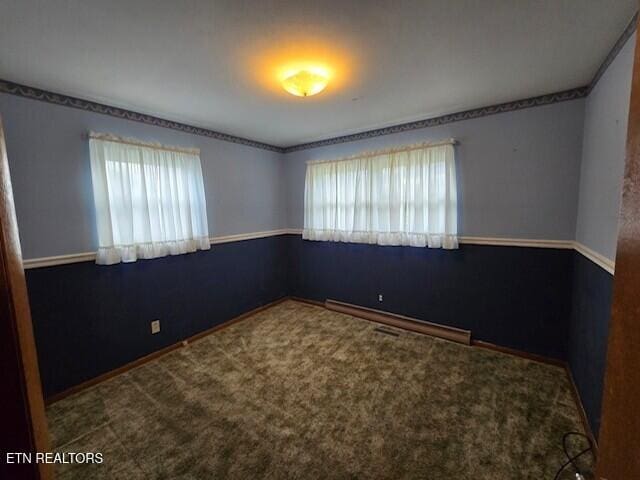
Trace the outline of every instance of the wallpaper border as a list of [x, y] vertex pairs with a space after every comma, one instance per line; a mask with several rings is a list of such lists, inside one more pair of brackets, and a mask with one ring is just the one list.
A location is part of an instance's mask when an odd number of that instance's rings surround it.
[[0, 92], [49, 103], [57, 105], [69, 107], [142, 123], [180, 131], [188, 133], [252, 147], [260, 149], [283, 153], [283, 149], [276, 146], [220, 132], [169, 120], [125, 109], [48, 91], [0, 79]]
[[283, 149], [284, 153], [289, 153], [297, 151], [367, 139], [397, 133], [420, 129], [437, 126], [460, 121], [520, 110], [533, 107], [573, 100], [586, 97], [588, 90], [587, 86], [553, 93], [494, 105], [477, 108], [425, 119], [390, 126], [332, 138], [290, 146]]
[[175, 130], [279, 153], [286, 153], [361, 140], [397, 133], [437, 126], [455, 122], [509, 112], [587, 97], [599, 80], [635, 31], [639, 14], [636, 12], [598, 69], [589, 85], [547, 94], [443, 115], [335, 137], [283, 147], [269, 144], [208, 129], [194, 126], [96, 102], [24, 85], [6, 80], [0, 79], [0, 92], [92, 112]]
[[635, 31], [637, 26], [638, 18], [637, 10], [624, 30], [599, 67], [591, 81], [588, 85], [572, 89], [505, 103], [473, 109], [432, 118], [404, 123], [342, 136], [284, 147], [282, 152], [287, 153], [319, 147], [344, 143], [396, 133], [441, 125], [454, 122], [533, 107], [545, 105], [587, 97]]
[[281, 147], [223, 133], [125, 109], [44, 90], [0, 79], [0, 92], [26, 98], [115, 117], [216, 139], [279, 153], [284, 153], [371, 138], [401, 132], [431, 127], [464, 120], [471, 119], [582, 98], [589, 94], [587, 86], [572, 89], [463, 111], [362, 132], [306, 143], [285, 147]]
[[587, 95], [594, 89], [600, 79], [615, 59], [635, 31], [637, 26], [638, 16], [638, 12], [636, 12], [621, 35], [607, 55], [594, 76], [588, 87]]

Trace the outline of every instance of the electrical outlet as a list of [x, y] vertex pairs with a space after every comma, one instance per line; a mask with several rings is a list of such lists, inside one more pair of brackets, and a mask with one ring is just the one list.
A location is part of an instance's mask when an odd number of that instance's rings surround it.
[[378, 300], [379, 302], [383, 302], [383, 296], [382, 294], [378, 294]]
[[160, 320], [155, 320], [151, 322], [151, 333], [154, 334], [159, 333], [160, 331]]

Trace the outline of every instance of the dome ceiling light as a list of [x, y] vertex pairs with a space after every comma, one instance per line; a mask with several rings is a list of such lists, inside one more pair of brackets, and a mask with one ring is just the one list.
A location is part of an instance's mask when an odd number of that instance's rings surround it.
[[328, 83], [328, 77], [320, 72], [310, 70], [302, 69], [286, 77], [282, 82], [282, 86], [286, 91], [295, 96], [306, 97], [315, 95], [324, 90]]

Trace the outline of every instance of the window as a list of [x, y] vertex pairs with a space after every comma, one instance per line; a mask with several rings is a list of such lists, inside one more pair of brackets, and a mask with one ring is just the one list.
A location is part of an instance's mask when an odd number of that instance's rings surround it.
[[153, 258], [202, 250], [210, 248], [202, 170], [198, 150], [168, 147], [91, 132], [90, 137], [91, 166], [99, 246], [95, 263], [108, 265], [123, 262], [132, 262], [140, 258]]
[[386, 245], [404, 245], [452, 249], [457, 248], [457, 210], [456, 177], [453, 140], [431, 144], [425, 144], [366, 154], [334, 161], [308, 162], [305, 185], [305, 208], [303, 238], [311, 240], [353, 242]]

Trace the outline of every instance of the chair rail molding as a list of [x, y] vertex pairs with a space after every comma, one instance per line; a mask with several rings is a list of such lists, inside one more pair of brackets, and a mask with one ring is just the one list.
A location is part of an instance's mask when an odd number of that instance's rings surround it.
[[[576, 241], [569, 240], [538, 239], [495, 237], [459, 236], [459, 243], [465, 245], [479, 245], [494, 246], [540, 248], [574, 250], [581, 254], [608, 272], [613, 275], [615, 271], [615, 262], [601, 254]], [[95, 261], [96, 252], [83, 252], [77, 253], [26, 259], [23, 263], [25, 269], [48, 267], [83, 262]], [[270, 230], [210, 237], [210, 241], [212, 245], [285, 235], [302, 235], [302, 229], [276, 229]]]

